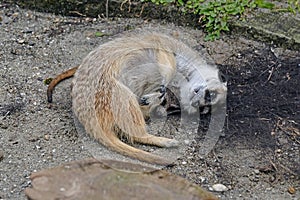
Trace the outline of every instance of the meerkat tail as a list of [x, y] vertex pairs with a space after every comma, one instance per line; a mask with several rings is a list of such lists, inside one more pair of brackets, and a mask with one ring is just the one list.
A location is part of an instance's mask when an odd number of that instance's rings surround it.
[[77, 66], [75, 67], [70, 69], [60, 74], [52, 80], [48, 87], [47, 92], [47, 99], [49, 103], [52, 103], [52, 94], [54, 89], [57, 84], [66, 79], [72, 77], [75, 73], [79, 66]]
[[135, 148], [123, 142], [117, 137], [113, 131], [109, 132], [111, 133], [107, 133], [105, 138], [101, 138], [101, 143], [112, 150], [122, 154], [122, 155], [126, 155], [132, 158], [138, 159], [138, 160], [153, 164], [156, 164], [166, 166], [172, 165], [173, 162], [171, 161], [143, 150]]

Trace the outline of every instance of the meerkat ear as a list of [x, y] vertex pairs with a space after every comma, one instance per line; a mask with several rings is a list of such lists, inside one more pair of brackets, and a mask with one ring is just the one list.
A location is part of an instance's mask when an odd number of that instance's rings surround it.
[[228, 79], [228, 76], [224, 75], [223, 73], [219, 71], [218, 74], [219, 78], [222, 83], [227, 83]]

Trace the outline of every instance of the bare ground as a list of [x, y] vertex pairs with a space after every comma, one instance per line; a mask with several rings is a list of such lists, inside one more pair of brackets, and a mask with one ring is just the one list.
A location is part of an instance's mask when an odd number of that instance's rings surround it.
[[[76, 130], [71, 109], [70, 81], [66, 81], [56, 89], [54, 105], [50, 107], [46, 102], [44, 79], [52, 76], [80, 63], [87, 53], [99, 45], [109, 40], [114, 36], [128, 30], [145, 27], [157, 30], [176, 30], [196, 50], [204, 47], [223, 72], [228, 76], [228, 89], [227, 117], [224, 129], [225, 136], [221, 137], [211, 152], [205, 157], [200, 156], [198, 151], [203, 131], [192, 141], [191, 145], [176, 162], [174, 167], [167, 168], [168, 171], [184, 177], [211, 191], [212, 184], [220, 183], [228, 187], [229, 191], [214, 193], [222, 199], [300, 199], [300, 124], [300, 86], [300, 52], [285, 50], [274, 46], [245, 39], [240, 36], [224, 36], [221, 40], [214, 42], [203, 42], [203, 32], [161, 22], [116, 18], [112, 20], [63, 17], [20, 9], [16, 6], [0, 4], [0, 120], [0, 199], [26, 199], [23, 190], [30, 185], [29, 176], [31, 172], [58, 165], [70, 161], [89, 157], [93, 155], [86, 147]], [[96, 32], [106, 33], [101, 37], [94, 36]], [[171, 116], [170, 121], [176, 121], [179, 116]], [[207, 120], [204, 116], [203, 121]]]

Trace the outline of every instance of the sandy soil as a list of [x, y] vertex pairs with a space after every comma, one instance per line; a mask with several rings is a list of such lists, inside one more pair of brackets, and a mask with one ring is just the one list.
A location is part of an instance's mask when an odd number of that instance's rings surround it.
[[[223, 72], [228, 76], [228, 92], [227, 116], [223, 135], [210, 153], [206, 156], [199, 155], [200, 144], [206, 128], [201, 126], [198, 133], [180, 155], [175, 166], [166, 169], [171, 172], [186, 178], [209, 190], [217, 183], [225, 185], [228, 191], [214, 193], [222, 199], [300, 199], [300, 134], [299, 130], [300, 116], [299, 98], [300, 94], [300, 53], [253, 41], [237, 36], [224, 36], [221, 40], [214, 42], [203, 42], [203, 32], [161, 22], [136, 19], [123, 19], [117, 18], [112, 20], [64, 17], [24, 10], [12, 5], [0, 4], [0, 143], [0, 199], [26, 199], [23, 190], [30, 185], [29, 175], [33, 172], [74, 160], [90, 157], [95, 154], [81, 136], [75, 125], [71, 109], [70, 79], [59, 85], [54, 93], [54, 104], [50, 107], [46, 101], [46, 87], [44, 80], [80, 63], [83, 58], [95, 47], [128, 30], [146, 27], [166, 32], [175, 30], [192, 47], [199, 51], [204, 47]], [[176, 122], [180, 116], [172, 116], [167, 130], [175, 130]], [[105, 34], [101, 37], [96, 37], [100, 32]], [[207, 121], [207, 116], [203, 116], [203, 121]]]

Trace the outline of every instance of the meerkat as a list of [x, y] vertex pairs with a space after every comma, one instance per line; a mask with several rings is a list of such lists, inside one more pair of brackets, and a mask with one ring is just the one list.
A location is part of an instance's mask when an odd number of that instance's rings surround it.
[[[179, 144], [177, 140], [151, 135], [146, 130], [145, 117], [164, 100], [165, 89], [169, 84], [179, 89], [182, 109], [190, 113], [194, 113], [202, 106], [224, 103], [227, 89], [226, 84], [219, 79], [219, 71], [216, 66], [208, 65], [203, 58], [183, 43], [169, 36], [157, 33], [140, 33], [132, 35], [121, 37], [101, 45], [86, 56], [80, 66], [71, 69], [56, 77], [50, 84], [47, 91], [48, 101], [52, 103], [52, 93], [54, 88], [61, 80], [74, 76], [72, 84], [72, 90], [71, 94], [74, 114], [85, 128], [86, 132], [92, 136], [105, 146], [124, 155], [154, 164], [165, 165], [172, 164], [169, 160], [142, 150], [133, 147], [121, 141], [118, 136], [125, 136], [130, 143], [135, 142], [163, 147], [175, 147]], [[211, 95], [210, 101], [206, 102], [205, 94], [209, 91]]]

